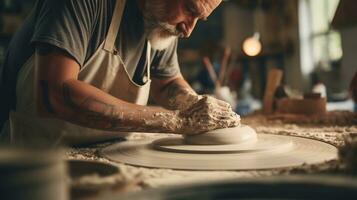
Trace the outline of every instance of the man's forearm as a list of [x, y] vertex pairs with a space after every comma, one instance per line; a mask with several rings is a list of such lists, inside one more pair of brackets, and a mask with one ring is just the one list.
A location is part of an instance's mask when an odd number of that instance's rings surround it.
[[155, 100], [162, 106], [168, 109], [173, 110], [185, 110], [200, 99], [200, 97], [189, 85], [182, 77], [177, 77], [168, 83], [158, 91], [154, 92], [156, 96]]
[[[49, 91], [54, 91], [58, 90], [55, 95], [49, 95], [50, 92], [42, 91], [42, 105], [46, 106], [48, 112], [53, 112], [54, 115], [67, 121], [86, 127], [110, 131], [127, 132], [174, 132], [179, 124], [175, 117], [175, 112], [163, 109], [132, 104], [118, 99], [92, 86], [77, 80], [72, 80], [65, 83], [64, 82], [61, 88], [53, 89]], [[44, 81], [42, 81], [42, 85], [46, 85]], [[49, 99], [45, 101], [47, 94]]]

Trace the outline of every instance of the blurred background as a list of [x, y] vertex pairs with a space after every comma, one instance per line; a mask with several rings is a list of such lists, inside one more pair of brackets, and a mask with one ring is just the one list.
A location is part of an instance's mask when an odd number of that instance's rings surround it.
[[[248, 114], [261, 107], [261, 100], [264, 94], [267, 71], [272, 68], [281, 69], [284, 73], [283, 83], [291, 91], [297, 93], [306, 93], [316, 90], [325, 92], [328, 100], [328, 109], [353, 110], [354, 103], [349, 99], [348, 86], [354, 74], [357, 70], [357, 41], [357, 15], [355, 11], [357, 7], [357, 1], [353, 0], [225, 0], [217, 10], [209, 17], [208, 21], [199, 22], [190, 39], [181, 39], [179, 49], [179, 59], [183, 75], [190, 83], [197, 92], [214, 94], [217, 87], [215, 78], [212, 74], [212, 68], [225, 90], [221, 94], [235, 105], [237, 112], [242, 115]], [[0, 66], [6, 53], [7, 46], [12, 36], [24, 20], [34, 4], [35, 0], [0, 0]], [[211, 69], [211, 77], [209, 73], [207, 69]], [[221, 66], [225, 66], [223, 71]]]

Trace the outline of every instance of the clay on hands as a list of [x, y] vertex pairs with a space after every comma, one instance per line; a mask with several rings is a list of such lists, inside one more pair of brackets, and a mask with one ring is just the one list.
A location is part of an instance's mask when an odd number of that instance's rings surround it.
[[229, 104], [223, 101], [214, 98], [210, 96], [202, 96], [202, 98], [187, 109], [179, 112], [177, 116], [181, 119], [180, 127], [178, 133], [189, 135], [197, 134], [205, 132], [212, 130], [224, 128], [235, 127], [240, 125], [240, 119], [239, 115], [234, 112]]
[[187, 89], [182, 89], [174, 96], [173, 96], [168, 100], [169, 102], [170, 107], [176, 110], [177, 110], [181, 111], [186, 110], [201, 99], [202, 99], [202, 95], [197, 95], [193, 90]]

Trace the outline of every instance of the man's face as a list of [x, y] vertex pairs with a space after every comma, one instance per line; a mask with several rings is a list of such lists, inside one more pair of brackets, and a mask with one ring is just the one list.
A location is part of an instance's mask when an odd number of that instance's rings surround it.
[[148, 38], [152, 45], [154, 49], [162, 50], [166, 48], [178, 37], [189, 37], [194, 29], [196, 24], [198, 20], [206, 20], [212, 12], [221, 2], [221, 0], [146, 0], [145, 5], [144, 14], [146, 29], [147, 35], [148, 33]]

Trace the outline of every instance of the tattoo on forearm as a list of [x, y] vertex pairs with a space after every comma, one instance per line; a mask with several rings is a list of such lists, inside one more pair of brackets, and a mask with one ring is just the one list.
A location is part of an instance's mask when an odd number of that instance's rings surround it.
[[166, 87], [167, 93], [167, 95], [169, 99], [168, 102], [168, 108], [174, 110], [182, 110], [187, 109], [187, 108], [198, 100], [198, 95], [191, 89], [183, 86], [176, 83], [173, 83]]
[[170, 98], [177, 95], [177, 94], [182, 92], [182, 90], [179, 86], [178, 84], [174, 83], [173, 83], [169, 85], [167, 89], [167, 93], [169, 98]]
[[[114, 105], [107, 104], [96, 99], [91, 97], [86, 98], [82, 103], [76, 104], [71, 94], [70, 86], [64, 83], [63, 88], [63, 96], [65, 104], [75, 111], [75, 114], [79, 114], [78, 115], [71, 117], [85, 125], [90, 124], [91, 126], [98, 127], [105, 129], [112, 129], [116, 127], [120, 120], [118, 113]], [[82, 118], [79, 116], [84, 116]]]
[[71, 88], [68, 84], [63, 84], [63, 97], [65, 105], [69, 107], [72, 111], [72, 116], [67, 117], [67, 120], [78, 123], [79, 124], [88, 127], [96, 128], [104, 130], [112, 131], [127, 132], [166, 132], [170, 131], [174, 129], [175, 124], [170, 123], [173, 117], [166, 114], [156, 113], [151, 116], [144, 117], [141, 113], [146, 111], [144, 110], [125, 110], [120, 109], [114, 105], [109, 104], [101, 101], [92, 97], [87, 98], [81, 102], [76, 102], [73, 95]]
[[49, 85], [48, 81], [42, 80], [40, 80], [39, 83], [40, 89], [41, 87], [42, 95], [42, 101], [44, 105], [44, 106], [47, 110], [49, 113], [54, 114], [55, 114], [55, 112], [52, 105], [51, 104], [49, 97]]

